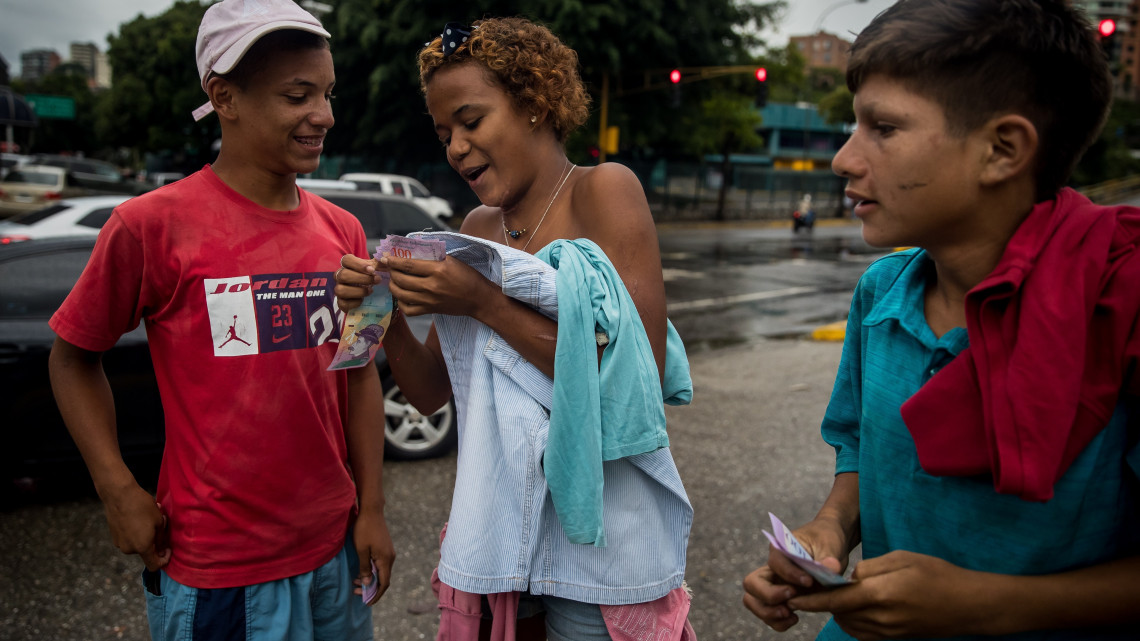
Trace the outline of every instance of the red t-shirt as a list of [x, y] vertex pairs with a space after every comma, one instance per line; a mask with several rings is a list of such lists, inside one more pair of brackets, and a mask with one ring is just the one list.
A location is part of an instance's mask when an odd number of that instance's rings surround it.
[[309, 572], [331, 559], [343, 545], [355, 500], [355, 489], [348, 467], [345, 432], [347, 375], [325, 371], [336, 350], [342, 316], [335, 303], [333, 275], [343, 254], [367, 255], [365, 236], [357, 219], [341, 209], [300, 189], [300, 207], [289, 213], [265, 209], [230, 189], [208, 166], [188, 178], [121, 204], [101, 232], [89, 265], [49, 325], [65, 340], [87, 350], [104, 351], [144, 320], [164, 408], [167, 440], [156, 497], [170, 521], [172, 559], [166, 571], [178, 582], [203, 589], [249, 585]]

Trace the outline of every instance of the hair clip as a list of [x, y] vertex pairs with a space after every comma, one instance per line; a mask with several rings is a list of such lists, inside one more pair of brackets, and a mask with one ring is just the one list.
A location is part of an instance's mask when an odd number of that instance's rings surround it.
[[472, 28], [457, 22], [447, 22], [441, 35], [442, 43], [442, 53], [446, 57], [458, 50], [463, 44], [467, 42], [471, 34]]

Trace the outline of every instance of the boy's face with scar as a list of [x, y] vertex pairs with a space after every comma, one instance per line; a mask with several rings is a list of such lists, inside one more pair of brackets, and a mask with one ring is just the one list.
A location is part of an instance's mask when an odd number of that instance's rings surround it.
[[909, 89], [902, 81], [879, 74], [868, 77], [855, 95], [854, 104], [857, 126], [855, 131], [833, 160], [833, 170], [848, 180], [846, 194], [856, 202], [854, 213], [863, 221], [863, 237], [872, 246], [885, 247], [911, 245], [929, 248], [947, 243], [957, 243], [980, 230], [977, 219], [982, 192], [979, 178], [984, 165], [987, 141], [980, 130], [960, 137], [950, 133], [943, 108], [937, 103]]

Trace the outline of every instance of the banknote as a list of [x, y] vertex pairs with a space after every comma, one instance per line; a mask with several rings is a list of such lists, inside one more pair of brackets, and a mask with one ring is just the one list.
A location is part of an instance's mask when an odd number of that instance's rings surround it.
[[391, 320], [393, 304], [389, 289], [390, 275], [386, 272], [380, 272], [381, 282], [375, 285], [371, 293], [363, 299], [360, 306], [348, 312], [336, 354], [327, 370], [338, 370], [360, 367], [368, 364], [378, 351]]
[[[361, 367], [370, 363], [379, 350], [392, 318], [393, 302], [389, 288], [390, 276], [388, 272], [380, 271], [381, 282], [374, 286], [371, 294], [364, 298], [360, 306], [347, 313], [337, 352], [327, 370], [337, 370]], [[440, 239], [416, 239], [390, 234], [377, 246], [374, 258], [389, 256], [426, 260], [443, 260], [446, 255], [446, 244]]]
[[374, 560], [371, 564], [372, 579], [370, 584], [362, 586], [362, 599], [365, 604], [368, 604], [375, 596], [378, 590], [378, 573]]
[[774, 534], [764, 530], [762, 531], [774, 547], [782, 552], [794, 563], [810, 575], [821, 585], [827, 587], [834, 587], [847, 584], [851, 581], [815, 561], [811, 555], [795, 537], [789, 529], [774, 514], [769, 513]]
[[393, 256], [400, 258], [441, 261], [446, 255], [446, 245], [444, 241], [439, 239], [427, 239], [409, 238], [397, 235], [389, 235], [383, 239], [377, 249], [376, 258]]

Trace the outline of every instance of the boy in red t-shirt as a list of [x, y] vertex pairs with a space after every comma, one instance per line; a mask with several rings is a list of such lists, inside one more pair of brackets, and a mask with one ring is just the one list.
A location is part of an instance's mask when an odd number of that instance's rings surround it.
[[[383, 423], [382, 392], [375, 367], [328, 373], [342, 319], [332, 293], [340, 256], [368, 252], [363, 231], [352, 215], [296, 187], [295, 174], [315, 171], [333, 118], [330, 102], [335, 77], [325, 29], [292, 0], [225, 0], [208, 8], [198, 34], [197, 63], [210, 102], [195, 112], [196, 119], [217, 111], [224, 141], [215, 163], [183, 180], [123, 203], [104, 228], [84, 274], [50, 323], [58, 335], [50, 360], [52, 383], [62, 415], [87, 464], [104, 505], [115, 547], [142, 557], [152, 639], [175, 639], [192, 627], [194, 638], [372, 638], [371, 606], [388, 587], [394, 552], [385, 520], [382, 483]], [[144, 321], [165, 411], [167, 443], [155, 497], [141, 488], [125, 465], [118, 447], [112, 395], [101, 365], [100, 354]], [[380, 585], [368, 605], [358, 596], [373, 580], [373, 565]]]

